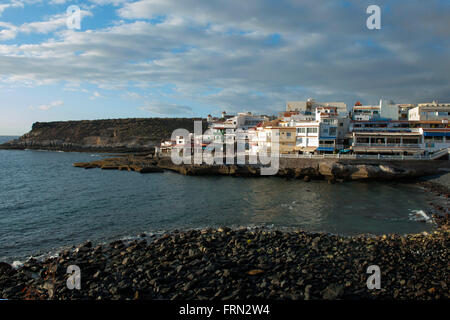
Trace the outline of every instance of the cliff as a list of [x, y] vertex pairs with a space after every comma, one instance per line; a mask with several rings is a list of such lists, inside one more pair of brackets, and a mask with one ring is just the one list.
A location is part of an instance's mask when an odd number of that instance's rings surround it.
[[[184, 128], [193, 133], [194, 125], [194, 120], [201, 120], [197, 118], [136, 118], [132, 119], [118, 119], [50, 122], [37, 122], [33, 124], [31, 131], [16, 140], [0, 145], [0, 149], [38, 149], [72, 151], [124, 152], [128, 152], [151, 151], [156, 144], [160, 143], [162, 139], [169, 139], [173, 131], [179, 128]], [[203, 130], [206, 130], [206, 121], [203, 119]]]

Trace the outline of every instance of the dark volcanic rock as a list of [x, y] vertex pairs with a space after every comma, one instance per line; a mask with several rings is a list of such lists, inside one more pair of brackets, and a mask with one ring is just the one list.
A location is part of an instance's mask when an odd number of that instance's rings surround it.
[[[195, 120], [202, 120], [191, 118], [135, 118], [131, 119], [89, 120], [77, 121], [37, 122], [33, 124], [31, 131], [16, 140], [0, 145], [0, 149], [38, 149], [72, 151], [117, 152], [130, 152], [151, 151], [155, 145], [159, 143], [162, 139], [170, 139], [172, 133], [175, 129], [182, 128], [186, 129], [190, 132], [193, 132]], [[206, 120], [203, 120], [203, 130], [206, 130]]]
[[[448, 249], [450, 245], [448, 222], [448, 215], [439, 220], [440, 228], [431, 234], [425, 233], [402, 236], [394, 235], [344, 237], [320, 233], [310, 233], [302, 231], [282, 231], [267, 229], [232, 229], [225, 227], [220, 228], [168, 233], [156, 239], [141, 239], [129, 242], [115, 241], [108, 245], [96, 246], [86, 243], [69, 252], [62, 252], [58, 258], [42, 261], [30, 260], [16, 271], [6, 264], [0, 264], [0, 297], [14, 299], [224, 299], [449, 299], [449, 278]], [[368, 276], [367, 267], [376, 264], [381, 269], [382, 290], [369, 290], [366, 285]], [[67, 288], [67, 267], [74, 264], [81, 268], [81, 290], [71, 290]]]

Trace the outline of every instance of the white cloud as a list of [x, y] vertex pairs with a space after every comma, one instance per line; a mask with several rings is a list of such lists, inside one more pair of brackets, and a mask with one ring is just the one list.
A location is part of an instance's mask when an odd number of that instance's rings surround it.
[[192, 107], [168, 103], [156, 101], [154, 102], [147, 102], [144, 106], [140, 108], [141, 110], [150, 112], [151, 114], [164, 115], [178, 115], [176, 116], [182, 115], [189, 116], [193, 115]]
[[98, 98], [102, 98], [104, 96], [102, 95], [97, 91], [95, 91], [94, 93], [93, 91], [93, 95], [89, 98], [92, 100], [94, 100]]
[[66, 0], [52, 0], [48, 3], [53, 4], [64, 4], [68, 1]]
[[4, 4], [0, 4], [0, 16], [2, 16], [2, 14], [6, 9], [11, 8], [19, 7], [23, 7], [24, 5], [22, 1], [13, 0], [8, 3]]
[[0, 21], [0, 40], [8, 40], [13, 39], [16, 37], [17, 33], [17, 28], [13, 25], [9, 23]]
[[[67, 27], [67, 18], [66, 14], [57, 14], [51, 16], [47, 19], [43, 21], [37, 21], [28, 23], [24, 23], [20, 26], [16, 26], [10, 23], [0, 21], [0, 40], [9, 40], [13, 39], [20, 33], [24, 33], [29, 34], [33, 33], [48, 34]], [[81, 19], [88, 16], [92, 16], [91, 12], [85, 10], [81, 10]]]
[[127, 99], [134, 99], [134, 100], [138, 99], [142, 99], [144, 97], [140, 94], [135, 92], [129, 91], [126, 92], [126, 93], [122, 95], [122, 98]]
[[37, 110], [47, 111], [56, 107], [60, 107], [64, 105], [64, 102], [60, 100], [52, 102], [50, 104], [46, 104], [37, 106], [38, 107], [30, 106], [29, 107], [30, 110], [34, 110], [39, 109]]
[[[99, 88], [128, 91], [130, 81], [137, 87], [151, 87], [156, 95], [232, 111], [246, 109], [250, 111], [260, 110], [266, 112], [282, 106], [286, 100], [308, 98], [342, 100], [350, 102], [357, 97], [369, 102], [384, 96], [395, 100], [416, 102], [432, 98], [449, 99], [448, 85], [450, 81], [448, 67], [450, 22], [448, 18], [448, 6], [440, 6], [438, 0], [430, 0], [427, 5], [429, 19], [415, 25], [411, 33], [411, 15], [420, 17], [424, 5], [414, 0], [408, 6], [408, 15], [404, 15], [399, 4], [392, 3], [390, 15], [383, 16], [381, 32], [369, 32], [365, 26], [364, 3], [355, 2], [348, 8], [339, 7], [339, 2], [332, 1], [316, 6], [312, 2], [288, 1], [282, 3], [266, 0], [260, 2], [172, 0], [121, 2], [123, 1], [91, 1], [97, 5], [110, 4], [124, 5], [118, 8], [118, 13], [125, 21], [112, 23], [111, 27], [95, 30], [75, 31], [57, 27], [58, 23], [38, 24], [28, 23], [20, 30], [8, 24], [0, 37], [12, 39], [14, 32], [56, 30], [55, 38], [35, 44], [0, 45], [0, 80], [9, 82], [67, 81], [94, 84]], [[189, 111], [170, 104], [153, 102], [143, 107], [152, 112]], [[165, 20], [155, 25], [145, 20], [157, 16], [166, 16]], [[170, 83], [173, 89], [167, 90], [161, 87]], [[435, 42], [440, 49], [434, 50], [431, 42]], [[210, 87], [223, 89], [211, 93]]]
[[117, 6], [124, 3], [129, 2], [129, 0], [88, 0], [91, 2], [97, 5], [106, 5], [111, 4]]

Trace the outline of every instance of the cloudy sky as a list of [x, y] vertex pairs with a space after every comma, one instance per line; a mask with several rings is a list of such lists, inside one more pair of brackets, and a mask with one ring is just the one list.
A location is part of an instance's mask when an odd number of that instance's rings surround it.
[[[343, 101], [352, 105], [357, 99], [369, 105], [384, 97], [399, 102], [450, 101], [450, 0], [357, 0], [353, 1], [341, 0], [118, 0], [0, 0], [0, 134], [17, 135], [25, 133], [34, 121], [43, 121], [140, 117], [178, 117], [205, 116], [209, 113], [248, 111], [273, 115], [283, 109], [286, 101], [314, 98], [319, 101]], [[373, 4], [381, 7], [381, 30], [370, 30], [366, 27], [367, 7]], [[77, 5], [81, 10], [81, 30], [67, 28], [67, 7]]]

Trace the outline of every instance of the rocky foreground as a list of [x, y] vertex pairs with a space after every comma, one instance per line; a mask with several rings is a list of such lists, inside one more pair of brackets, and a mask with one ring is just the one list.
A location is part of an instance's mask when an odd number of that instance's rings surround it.
[[[450, 299], [450, 271], [448, 255], [450, 244], [449, 214], [436, 219], [440, 226], [435, 232], [401, 236], [396, 235], [345, 237], [320, 233], [310, 233], [302, 231], [281, 231], [266, 229], [233, 229], [225, 228], [173, 232], [157, 238], [143, 238], [129, 242], [117, 241], [104, 245], [94, 245], [88, 242], [76, 248], [61, 252], [58, 257], [48, 259], [42, 262], [32, 259], [16, 270], [6, 263], [0, 263], [0, 297], [13, 299], [274, 299]], [[379, 265], [381, 272], [381, 290], [369, 290], [365, 284], [369, 276], [366, 272], [369, 265]], [[66, 272], [69, 265], [78, 265], [81, 270], [81, 290], [69, 290], [65, 284], [69, 276]]]

